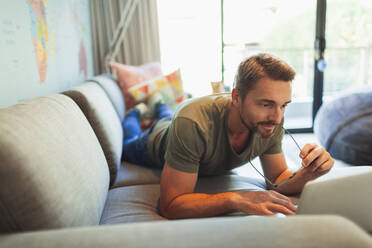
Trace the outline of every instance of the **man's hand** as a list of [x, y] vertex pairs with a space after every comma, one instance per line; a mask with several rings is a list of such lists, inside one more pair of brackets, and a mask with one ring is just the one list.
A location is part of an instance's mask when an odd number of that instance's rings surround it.
[[[307, 182], [315, 179], [329, 172], [334, 164], [334, 160], [330, 155], [323, 147], [313, 144], [306, 144], [301, 151], [299, 155], [302, 159], [302, 164], [303, 168], [297, 173], [297, 175], [290, 180], [276, 188], [275, 191], [288, 195], [300, 193]], [[288, 169], [283, 152], [276, 154], [264, 154], [260, 156], [262, 166], [265, 176], [270, 180], [278, 184], [293, 175], [293, 171]]]
[[295, 215], [296, 207], [294, 206], [289, 198], [273, 190], [268, 191], [241, 191], [235, 192], [236, 196], [233, 201], [235, 206], [234, 208], [248, 214], [259, 215], [273, 215], [277, 212], [282, 213], [286, 215]]
[[329, 172], [333, 166], [334, 165], [334, 161], [332, 157], [330, 155], [324, 148], [315, 144], [306, 144], [303, 148], [300, 153], [300, 158], [302, 158], [302, 165], [304, 168], [304, 172], [312, 179], [314, 179]]

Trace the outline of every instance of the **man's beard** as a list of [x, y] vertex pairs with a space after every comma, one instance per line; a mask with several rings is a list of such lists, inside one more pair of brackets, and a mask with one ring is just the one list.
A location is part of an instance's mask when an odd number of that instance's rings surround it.
[[271, 137], [274, 132], [274, 131], [276, 127], [273, 129], [273, 131], [267, 134], [262, 134], [264, 133], [259, 132], [259, 125], [273, 125], [277, 126], [278, 124], [272, 121], [264, 121], [258, 122], [254, 125], [249, 125], [243, 118], [241, 111], [239, 111], [239, 113], [240, 119], [244, 126], [253, 134], [255, 133], [259, 133], [262, 138], [267, 138]]

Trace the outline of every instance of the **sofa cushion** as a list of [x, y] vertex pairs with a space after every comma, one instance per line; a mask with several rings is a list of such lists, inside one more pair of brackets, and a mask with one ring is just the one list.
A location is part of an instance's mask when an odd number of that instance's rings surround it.
[[79, 106], [85, 115], [93, 129], [100, 143], [106, 158], [110, 171], [110, 185], [113, 185], [116, 179], [118, 171], [120, 167], [122, 150], [123, 132], [120, 120], [111, 102], [102, 88], [97, 84], [92, 82], [88, 82], [63, 92], [66, 95], [72, 98]]
[[353, 222], [339, 216], [315, 215], [311, 216], [296, 216], [285, 218], [261, 217], [247, 218], [243, 217], [239, 218], [234, 217], [194, 219], [170, 221], [161, 221], [146, 223], [135, 223], [127, 225], [113, 225], [102, 227], [71, 228], [62, 230], [54, 230], [46, 232], [30, 232], [14, 235], [6, 235], [0, 236], [0, 247], [5, 248], [21, 247], [34, 248], [65, 247], [77, 247], [81, 248], [102, 247], [109, 248], [128, 247], [145, 248], [149, 247], [164, 248], [210, 248], [223, 247], [246, 248], [250, 247], [259, 248], [297, 248], [301, 247], [332, 248], [372, 248], [372, 238]]
[[[236, 191], [244, 190], [251, 191], [260, 191], [267, 190], [266, 184], [263, 178], [258, 178], [241, 176], [234, 174], [228, 174], [224, 175], [214, 176], [199, 177], [197, 183], [193, 192], [200, 193], [214, 194], [218, 193]], [[294, 204], [297, 204], [299, 200], [299, 195], [292, 195], [288, 196]], [[229, 216], [236, 216], [247, 215], [246, 213], [242, 212], [235, 212], [227, 214]]]
[[110, 62], [110, 66], [115, 74], [122, 92], [125, 99], [125, 103], [127, 110], [128, 110], [135, 106], [136, 102], [129, 93], [128, 89], [133, 86], [151, 79], [162, 75], [161, 64], [158, 62], [149, 63], [138, 66], [134, 66], [122, 64], [115, 62]]
[[[217, 176], [211, 176], [199, 177], [195, 189], [196, 192], [210, 193], [214, 193], [245, 189], [246, 190], [266, 190], [266, 186], [265, 181], [261, 178], [253, 178], [240, 176], [233, 173], [229, 171], [229, 174]], [[150, 184], [159, 184], [162, 170], [158, 168], [152, 168], [131, 163], [123, 161], [121, 165], [117, 179], [115, 183], [111, 188], [116, 188], [126, 186]]]
[[115, 183], [112, 187], [112, 188], [116, 188], [118, 187], [135, 185], [152, 184], [159, 184], [160, 182], [161, 173], [161, 169], [155, 168], [151, 168], [139, 165], [134, 164], [124, 161], [121, 164], [117, 179]]
[[[160, 195], [160, 184], [148, 184], [146, 185], [137, 185], [121, 187], [114, 186], [114, 188], [109, 191], [108, 197], [102, 217], [101, 224], [111, 224], [146, 221], [166, 220], [158, 214], [158, 202]], [[236, 175], [221, 175], [223, 176], [199, 177], [195, 188], [195, 192], [212, 194], [216, 193], [241, 190], [252, 190], [254, 191], [266, 189], [264, 181], [261, 179], [243, 177]], [[137, 166], [137, 170], [145, 172], [152, 173], [151, 168], [143, 167], [139, 170], [140, 166]], [[228, 215], [244, 215], [244, 213], [236, 212]], [[134, 173], [135, 177], [138, 178], [139, 173]], [[130, 166], [134, 167], [137, 165], [130, 165]]]
[[159, 195], [160, 195], [160, 186], [157, 184], [153, 184], [149, 185], [144, 185], [130, 186], [111, 189], [108, 194], [106, 204], [102, 215], [101, 224], [112, 224], [134, 222], [166, 220], [166, 219], [160, 216], [157, 211]]
[[104, 154], [92, 129], [81, 110], [69, 97], [62, 95], [52, 95], [34, 99], [0, 110], [0, 232], [20, 231], [89, 225], [95, 225], [99, 222], [107, 195], [109, 180], [109, 174]]
[[100, 85], [106, 93], [111, 102], [115, 109], [119, 117], [121, 122], [123, 122], [125, 114], [125, 107], [126, 109], [124, 98], [122, 93], [119, 87], [117, 82], [111, 75], [107, 74], [103, 74], [94, 77], [86, 81], [90, 82], [88, 81], [94, 82]]
[[231, 174], [233, 175], [225, 175], [205, 177], [199, 177], [197, 184], [195, 188], [195, 192], [202, 193], [207, 193], [211, 194], [223, 192], [243, 190], [256, 191], [267, 190], [266, 185], [264, 180], [262, 179], [244, 177], [237, 175]]
[[179, 69], [167, 75], [163, 75], [133, 86], [128, 89], [129, 92], [136, 102], [145, 102], [149, 100], [153, 95], [158, 93], [161, 97], [165, 104], [175, 111], [178, 106], [184, 99], [184, 93], [180, 69]]

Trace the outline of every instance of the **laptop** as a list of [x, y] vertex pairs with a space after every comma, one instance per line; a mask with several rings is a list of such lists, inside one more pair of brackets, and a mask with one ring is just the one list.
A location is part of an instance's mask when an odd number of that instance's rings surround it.
[[296, 215], [313, 214], [325, 214], [340, 215], [354, 222], [369, 232], [372, 232], [372, 166], [354, 166], [356, 167], [341, 168], [336, 170], [328, 176], [324, 176], [317, 179], [306, 184], [301, 194], [297, 207]]

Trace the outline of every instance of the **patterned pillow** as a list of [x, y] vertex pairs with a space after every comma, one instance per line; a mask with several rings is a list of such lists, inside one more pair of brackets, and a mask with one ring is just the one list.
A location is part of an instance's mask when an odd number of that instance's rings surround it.
[[110, 62], [110, 66], [115, 73], [120, 87], [125, 99], [126, 109], [128, 110], [135, 106], [136, 102], [130, 94], [129, 95], [128, 89], [136, 85], [157, 77], [161, 76], [162, 74], [161, 66], [159, 62], [150, 63], [139, 66], [132, 66], [118, 63], [114, 62]]
[[180, 72], [179, 69], [167, 75], [155, 78], [140, 84], [138, 84], [130, 88], [129, 87], [129, 92], [137, 102], [143, 102], [150, 98], [154, 93], [160, 93], [164, 102], [174, 110], [180, 102], [181, 103], [184, 99], [184, 94]]

